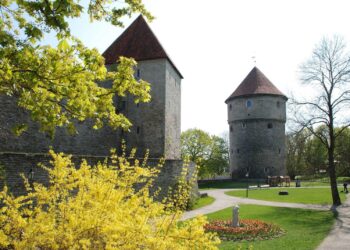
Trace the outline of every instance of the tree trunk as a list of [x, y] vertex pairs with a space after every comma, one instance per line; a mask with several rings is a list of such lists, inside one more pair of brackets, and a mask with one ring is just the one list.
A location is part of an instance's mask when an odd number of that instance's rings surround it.
[[338, 206], [342, 204], [341, 203], [340, 197], [338, 191], [337, 184], [335, 167], [334, 158], [335, 141], [333, 127], [331, 123], [330, 130], [330, 144], [328, 150], [328, 166], [330, 181], [332, 195], [333, 203], [334, 206]]

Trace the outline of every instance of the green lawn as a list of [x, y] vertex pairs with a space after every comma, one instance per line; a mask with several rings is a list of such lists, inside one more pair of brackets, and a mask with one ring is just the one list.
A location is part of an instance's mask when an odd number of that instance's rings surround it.
[[[329, 188], [272, 188], [268, 189], [263, 189], [249, 190], [248, 197], [254, 199], [270, 201], [287, 202], [297, 203], [312, 204], [332, 204], [331, 192]], [[225, 192], [227, 195], [239, 197], [246, 197], [246, 190], [234, 190]], [[289, 193], [289, 195], [279, 195], [278, 192], [282, 190], [287, 190]], [[345, 194], [341, 192], [340, 195], [342, 201], [346, 200], [345, 199]]]
[[212, 197], [210, 196], [206, 196], [208, 197], [199, 198], [195, 204], [192, 209], [193, 210], [206, 206], [211, 204], [216, 200]]
[[[220, 249], [236, 249], [240, 246], [244, 249], [248, 249], [248, 246], [252, 245], [254, 250], [269, 250], [280, 249], [289, 250], [293, 249], [298, 250], [308, 250], [315, 249], [327, 235], [331, 228], [334, 220], [333, 215], [330, 211], [314, 211], [301, 209], [283, 208], [252, 205], [240, 205], [240, 218], [258, 219], [277, 224], [283, 228], [287, 233], [283, 236], [275, 239], [269, 240], [235, 243], [231, 241], [221, 243]], [[229, 219], [232, 215], [232, 208], [228, 208], [208, 215], [209, 220], [216, 219]]]

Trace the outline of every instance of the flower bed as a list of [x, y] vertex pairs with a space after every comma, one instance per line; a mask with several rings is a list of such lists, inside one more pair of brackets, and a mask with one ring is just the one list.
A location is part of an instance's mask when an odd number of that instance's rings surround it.
[[240, 227], [232, 227], [232, 220], [216, 220], [211, 222], [205, 226], [206, 231], [211, 232], [216, 232], [222, 240], [232, 240], [236, 241], [245, 240], [259, 240], [275, 238], [280, 236], [284, 234], [284, 230], [278, 226], [274, 224], [265, 222], [259, 220], [247, 219], [243, 219], [239, 221], [240, 223]]

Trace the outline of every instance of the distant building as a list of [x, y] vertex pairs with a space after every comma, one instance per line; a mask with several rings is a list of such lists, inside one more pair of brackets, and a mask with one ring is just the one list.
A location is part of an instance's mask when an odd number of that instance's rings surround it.
[[225, 102], [227, 105], [228, 115], [230, 146], [230, 167], [233, 178], [244, 177], [249, 173], [249, 178], [264, 178], [275, 175], [285, 175], [286, 171], [285, 160], [285, 137], [286, 105], [287, 97], [273, 85], [267, 77], [255, 66], [233, 93], [229, 97]]
[[[115, 68], [119, 56], [132, 57], [139, 63], [134, 73], [136, 78], [141, 78], [151, 83], [151, 93], [152, 99], [150, 103], [135, 104], [132, 97], [118, 98], [114, 101], [118, 111], [124, 112], [133, 124], [130, 132], [124, 132], [106, 127], [99, 130], [92, 129], [89, 121], [77, 124], [78, 134], [73, 136], [67, 134], [65, 130], [58, 127], [54, 140], [39, 131], [37, 124], [31, 121], [28, 112], [18, 107], [14, 98], [0, 94], [0, 164], [4, 165], [7, 177], [6, 181], [11, 190], [17, 192], [23, 189], [20, 173], [33, 176], [33, 181], [47, 182], [47, 177], [41, 168], [37, 167], [37, 162], [48, 162], [48, 157], [47, 153], [51, 145], [55, 151], [72, 154], [74, 159], [86, 158], [92, 162], [102, 160], [109, 155], [110, 148], [118, 148], [122, 139], [125, 139], [129, 149], [135, 147], [139, 150], [137, 156], [143, 157], [146, 150], [150, 150], [150, 164], [157, 164], [159, 157], [165, 157], [166, 161], [161, 173], [155, 184], [167, 192], [168, 187], [174, 185], [183, 168], [180, 151], [181, 115], [181, 82], [182, 76], [142, 16], [139, 16], [109, 47], [103, 54], [107, 68]], [[11, 130], [15, 125], [23, 123], [29, 124], [29, 129], [19, 137], [15, 136]], [[106, 81], [103, 85], [111, 84]]]

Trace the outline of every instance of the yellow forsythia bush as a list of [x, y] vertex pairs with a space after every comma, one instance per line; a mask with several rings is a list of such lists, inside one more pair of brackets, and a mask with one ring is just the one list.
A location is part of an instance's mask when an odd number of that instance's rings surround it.
[[[78, 169], [73, 164], [70, 156], [55, 153], [50, 150], [52, 168], [41, 166], [48, 171], [51, 185], [47, 187], [37, 183], [31, 184], [25, 179], [28, 194], [16, 198], [8, 193], [6, 187], [0, 194], [1, 203], [0, 218], [0, 249], [7, 249], [136, 249], [216, 249], [219, 243], [219, 239], [214, 234], [206, 233], [203, 227], [207, 221], [202, 217], [183, 222], [178, 222], [182, 212], [166, 209], [167, 205], [153, 200], [148, 191], [153, 179], [157, 174], [157, 170], [147, 167], [145, 162], [141, 163], [134, 159], [132, 164], [125, 155], [117, 156], [113, 151], [109, 162], [99, 163], [95, 166], [91, 166], [84, 160]], [[135, 185], [143, 185], [141, 189], [134, 189]]]

